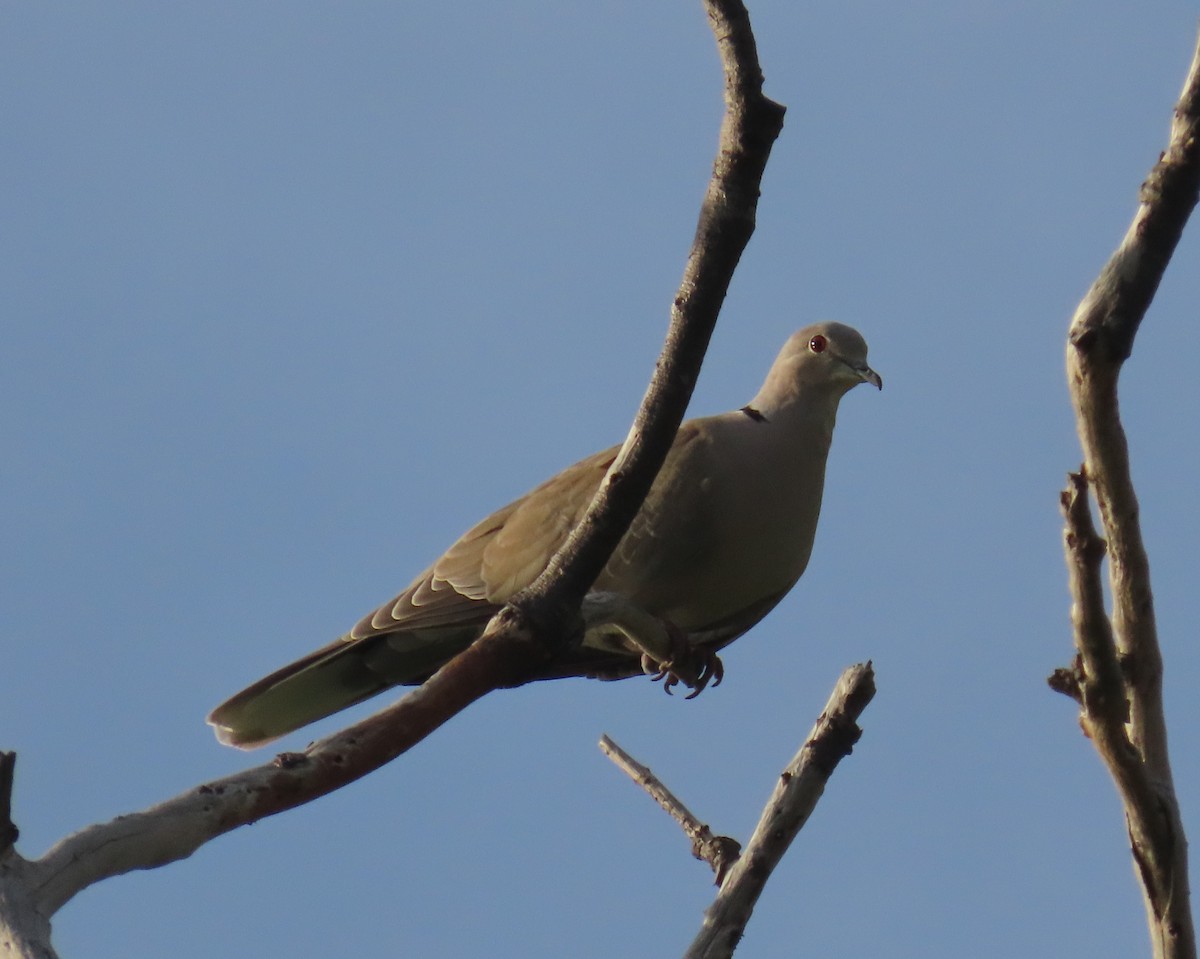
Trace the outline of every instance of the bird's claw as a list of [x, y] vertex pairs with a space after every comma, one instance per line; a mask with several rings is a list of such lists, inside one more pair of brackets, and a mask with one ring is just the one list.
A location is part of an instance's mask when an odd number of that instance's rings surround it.
[[692, 691], [685, 698], [689, 700], [695, 698], [710, 684], [714, 687], [720, 685], [724, 675], [723, 663], [715, 651], [710, 648], [696, 646], [689, 642], [686, 634], [671, 622], [664, 620], [664, 625], [671, 641], [671, 652], [667, 660], [658, 661], [644, 652], [641, 659], [642, 671], [654, 681], [663, 681], [663, 689], [669, 695], [673, 695], [672, 689], [681, 682]]

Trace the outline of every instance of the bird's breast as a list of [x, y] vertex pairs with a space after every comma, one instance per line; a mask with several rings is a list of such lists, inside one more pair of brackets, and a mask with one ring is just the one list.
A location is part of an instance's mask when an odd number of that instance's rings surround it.
[[820, 507], [827, 442], [797, 449], [794, 444], [773, 443], [764, 423], [760, 435], [741, 433], [722, 445], [720, 432], [705, 438], [706, 443], [692, 443], [675, 462], [668, 461], [639, 515], [612, 558], [596, 587], [618, 590], [649, 611], [667, 618], [688, 630], [724, 620], [790, 589], [803, 572], [810, 556]]

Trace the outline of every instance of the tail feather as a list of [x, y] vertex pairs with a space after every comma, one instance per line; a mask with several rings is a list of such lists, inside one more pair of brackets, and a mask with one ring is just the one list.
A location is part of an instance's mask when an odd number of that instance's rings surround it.
[[450, 649], [443, 643], [425, 643], [410, 634], [387, 634], [356, 641], [342, 638], [259, 680], [214, 709], [207, 718], [221, 743], [249, 750], [268, 743], [292, 731], [354, 705], [393, 686], [421, 682], [468, 643], [458, 638]]

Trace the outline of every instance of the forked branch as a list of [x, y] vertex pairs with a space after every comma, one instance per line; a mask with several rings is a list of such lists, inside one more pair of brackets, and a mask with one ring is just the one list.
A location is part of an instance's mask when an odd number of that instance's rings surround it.
[[[1076, 663], [1051, 677], [1052, 686], [1073, 696], [1081, 704], [1081, 721], [1113, 777], [1123, 802], [1132, 852], [1143, 889], [1155, 958], [1195, 959], [1195, 936], [1188, 893], [1187, 848], [1171, 773], [1162, 698], [1162, 658], [1157, 636], [1148, 561], [1140, 529], [1139, 508], [1130, 472], [1128, 446], [1119, 415], [1117, 388], [1119, 373], [1189, 217], [1200, 196], [1200, 48], [1198, 44], [1174, 116], [1168, 146], [1142, 186], [1139, 207], [1124, 238], [1080, 304], [1070, 324], [1067, 351], [1067, 376], [1085, 463], [1063, 495], [1066, 552], [1072, 598]], [[1099, 572], [1106, 540], [1112, 601], [1111, 623], [1105, 612]], [[1089, 485], [1098, 505], [1104, 540], [1094, 530], [1087, 498]]]
[[862, 734], [856, 722], [875, 694], [873, 666], [869, 662], [847, 668], [840, 677], [826, 705], [800, 749], [782, 773], [745, 848], [739, 854], [737, 841], [713, 834], [707, 825], [701, 824], [653, 774], [605, 737], [600, 747], [680, 824], [693, 843], [693, 854], [710, 863], [718, 877], [719, 892], [705, 915], [702, 927], [686, 953], [684, 959], [728, 959], [739, 944], [764, 885], [812, 813], [839, 761], [850, 753]]

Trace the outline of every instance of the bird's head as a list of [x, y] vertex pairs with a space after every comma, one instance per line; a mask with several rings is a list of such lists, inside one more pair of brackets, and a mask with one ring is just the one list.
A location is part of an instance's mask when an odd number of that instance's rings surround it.
[[882, 377], [867, 364], [867, 344], [859, 332], [842, 323], [824, 322], [806, 327], [793, 334], [784, 344], [752, 406], [765, 412], [785, 406], [794, 400], [808, 401], [823, 398], [834, 403], [851, 388], [865, 381], [882, 390]]

